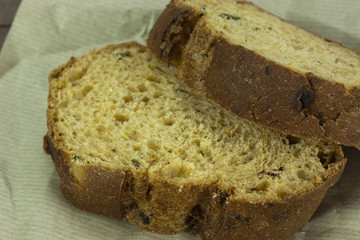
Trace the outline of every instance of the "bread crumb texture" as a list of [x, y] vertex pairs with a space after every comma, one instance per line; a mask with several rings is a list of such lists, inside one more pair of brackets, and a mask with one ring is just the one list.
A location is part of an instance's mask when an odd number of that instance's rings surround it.
[[312, 72], [316, 75], [334, 82], [343, 83], [350, 91], [354, 86], [359, 87], [360, 85], [359, 77], [360, 73], [360, 57], [358, 53], [345, 48], [339, 44], [319, 37], [314, 37], [314, 34], [302, 29], [279, 18], [249, 3], [242, 1], [226, 0], [222, 1], [212, 0], [194, 0], [190, 1], [186, 0], [178, 0], [175, 5], [189, 7], [197, 12], [201, 17], [201, 21], [206, 23], [214, 36], [225, 38], [230, 43], [236, 45], [240, 45], [284, 66], [300, 73]]
[[50, 74], [50, 83], [49, 106], [47, 112], [49, 128], [48, 136], [57, 148], [67, 153], [70, 157], [70, 172], [80, 184], [85, 181], [84, 166], [93, 166], [110, 170], [126, 170], [137, 176], [141, 172], [148, 182], [165, 181], [181, 188], [185, 186], [214, 186], [221, 191], [232, 189], [232, 198], [253, 203], [280, 202], [288, 197], [312, 191], [317, 185], [322, 184], [327, 177], [328, 171], [339, 159], [337, 146], [330, 143], [321, 142], [317, 143], [289, 136], [235, 117], [215, 105], [192, 93], [175, 78], [174, 73], [176, 69], [160, 62], [152, 56], [148, 50], [140, 46], [132, 44], [107, 47], [98, 51], [93, 50], [82, 58], [74, 58], [66, 65]]

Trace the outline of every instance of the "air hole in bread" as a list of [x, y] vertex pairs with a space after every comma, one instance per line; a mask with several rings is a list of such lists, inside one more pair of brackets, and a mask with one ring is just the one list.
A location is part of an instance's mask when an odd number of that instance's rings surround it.
[[117, 103], [117, 101], [116, 100], [112, 100], [113, 105], [110, 106], [110, 110], [114, 110], [118, 108]]
[[106, 131], [106, 127], [103, 125], [98, 125], [96, 128], [97, 131], [100, 132], [105, 132]]
[[76, 121], [80, 121], [81, 119], [81, 114], [79, 113], [75, 113], [73, 116], [73, 117]]
[[144, 83], [137, 85], [137, 89], [141, 92], [143, 92], [147, 91], [147, 88]]
[[156, 151], [160, 149], [160, 147], [157, 141], [153, 140], [149, 140], [147, 145], [148, 145], [149, 148], [154, 150]]
[[[95, 116], [93, 119], [94, 124], [95, 123], [98, 123], [99, 122], [101, 118], [99, 116]], [[96, 113], [95, 112], [95, 114], [96, 114]]]
[[152, 82], [160, 83], [161, 82], [160, 79], [157, 78], [151, 75], [152, 76], [148, 76], [147, 79], [148, 80]]
[[167, 126], [172, 126], [174, 122], [174, 120], [172, 119], [167, 118], [169, 119], [164, 119], [164, 124]]
[[267, 190], [269, 186], [269, 185], [268, 181], [264, 181], [262, 182], [250, 190], [253, 191], [267, 191]]
[[198, 145], [196, 146], [200, 146], [200, 144], [201, 140], [199, 139], [194, 139], [193, 138], [192, 143]]
[[252, 155], [244, 157], [242, 162], [245, 164], [249, 163], [250, 162], [254, 159]]
[[146, 199], [147, 201], [151, 201], [152, 198], [151, 191], [153, 187], [150, 183], [148, 186], [148, 188], [146, 194]]
[[130, 139], [136, 141], [138, 136], [136, 135], [138, 135], [137, 131], [131, 129], [127, 131], [126, 130], [125, 135]]
[[298, 148], [294, 150], [293, 155], [295, 158], [299, 158], [302, 150]]
[[120, 122], [124, 122], [129, 121], [130, 118], [126, 115], [118, 113], [117, 112], [114, 116], [115, 120]]
[[66, 108], [68, 106], [69, 102], [68, 100], [65, 100], [61, 102], [60, 105], [61, 107]]
[[127, 95], [123, 97], [123, 99], [125, 102], [126, 103], [130, 102], [132, 100], [132, 96], [131, 95]]
[[284, 187], [280, 187], [276, 192], [278, 196], [280, 199], [284, 199], [288, 194], [289, 191]]
[[146, 103], [149, 102], [149, 97], [145, 96], [142, 98], [142, 101]]
[[146, 52], [144, 48], [139, 48], [137, 51], [137, 53], [142, 53]]
[[161, 118], [165, 116], [166, 114], [166, 112], [162, 111], [158, 114], [159, 119], [160, 118]]
[[254, 145], [256, 144], [253, 143], [249, 144], [248, 148], [250, 151], [254, 150], [256, 146]]
[[163, 176], [165, 176], [171, 178], [187, 178], [191, 173], [192, 169], [191, 165], [187, 163], [183, 163], [179, 161], [174, 161], [162, 168], [161, 172]]
[[136, 88], [135, 88], [132, 86], [128, 86], [127, 89], [131, 92], [137, 92]]
[[87, 137], [92, 137], [93, 135], [91, 130], [89, 128], [88, 130], [84, 132], [86, 138]]
[[154, 98], [158, 98], [163, 95], [163, 93], [158, 91], [156, 91], [153, 95]]
[[94, 88], [92, 86], [88, 85], [84, 87], [81, 91], [81, 92], [84, 97]]
[[134, 159], [131, 160], [133, 166], [136, 166], [134, 167], [138, 168], [142, 165], [139, 163], [140, 162]]
[[207, 52], [203, 51], [199, 54], [202, 62], [205, 62], [208, 58], [209, 57]]
[[87, 68], [85, 67], [83, 68], [77, 68], [73, 70], [72, 74], [69, 74], [68, 79], [68, 81], [73, 83], [73, 86], [75, 86], [74, 83], [75, 82], [79, 80], [86, 74], [87, 70]]
[[[251, 134], [250, 133], [249, 131], [245, 130], [244, 132], [243, 130], [242, 137], [245, 142], [249, 140], [247, 139], [249, 139]], [[241, 133], [241, 131], [239, 130], [237, 130], [237, 133]]]
[[303, 180], [310, 181], [313, 179], [313, 176], [312, 176], [304, 171], [305, 170], [299, 170], [297, 173], [298, 178]]
[[288, 141], [286, 142], [290, 145], [298, 144], [301, 140], [301, 138], [292, 136], [291, 135], [287, 135], [286, 138]]
[[334, 152], [330, 153], [327, 154], [321, 151], [317, 153], [317, 155], [320, 160], [320, 161], [322, 165], [325, 169], [328, 169], [329, 165], [335, 163], [337, 159], [336, 160], [336, 156]]
[[123, 51], [125, 52], [116, 53], [116, 55], [118, 59], [118, 60], [122, 60], [128, 57], [131, 57], [132, 55], [133, 54], [129, 51]]
[[292, 46], [294, 50], [302, 50], [305, 48], [303, 46], [299, 45], [294, 45]]

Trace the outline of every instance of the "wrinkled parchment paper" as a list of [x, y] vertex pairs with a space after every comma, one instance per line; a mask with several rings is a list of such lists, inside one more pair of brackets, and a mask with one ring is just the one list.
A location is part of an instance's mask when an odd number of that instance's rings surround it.
[[[79, 1], [69, 0], [23, 0], [0, 55], [0, 239], [155, 239], [197, 239], [189, 233], [184, 233], [173, 236], [159, 235], [144, 231], [124, 221], [115, 220], [80, 211], [66, 200], [59, 189], [59, 180], [50, 157], [42, 151], [42, 139], [47, 130], [45, 113], [48, 89], [47, 76], [51, 70], [64, 63], [72, 56], [80, 56], [92, 49], [101, 47], [111, 43], [118, 43], [131, 40], [136, 40], [144, 44], [148, 33], [157, 17], [167, 4], [168, 0], [106, 0], [102, 1], [94, 0]], [[360, 152], [353, 148], [345, 148], [345, 153], [349, 160], [344, 174], [339, 183], [331, 188], [310, 222], [294, 235], [291, 239], [360, 239]], [[260, 6], [294, 23], [332, 40], [337, 41], [360, 52], [360, 0], [301, 0], [253, 0]]]

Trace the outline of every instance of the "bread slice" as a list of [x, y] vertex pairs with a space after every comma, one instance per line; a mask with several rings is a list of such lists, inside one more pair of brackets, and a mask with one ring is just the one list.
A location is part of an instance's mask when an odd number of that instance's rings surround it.
[[268, 239], [286, 239], [306, 223], [316, 209], [328, 188], [337, 181], [343, 170], [346, 161], [340, 147], [332, 143], [311, 141], [293, 137], [237, 118], [216, 105], [189, 91], [174, 75], [176, 68], [163, 63], [152, 55], [147, 48], [133, 42], [124, 44], [108, 46], [98, 51], [94, 50], [79, 58], [72, 58], [69, 62], [50, 73], [47, 116], [49, 132], [45, 138], [45, 147], [51, 154], [61, 181], [61, 190], [74, 205], [83, 210], [110, 217], [124, 219], [144, 229], [159, 233], [173, 234], [189, 229], [206, 239]]
[[360, 54], [341, 45], [322, 38], [285, 21], [248, 2], [232, 0], [172, 0], [159, 18], [151, 31], [148, 41], [148, 45], [155, 55], [163, 60], [180, 65], [177, 75], [186, 85], [242, 118], [282, 131], [288, 134], [318, 140], [323, 138], [330, 139], [338, 143], [360, 148]]

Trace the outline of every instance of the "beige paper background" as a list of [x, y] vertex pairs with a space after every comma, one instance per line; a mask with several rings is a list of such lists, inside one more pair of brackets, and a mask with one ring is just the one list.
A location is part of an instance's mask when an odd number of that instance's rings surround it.
[[[150, 28], [168, 1], [134, 0], [86, 0], [81, 1], [67, 0], [23, 0], [0, 55], [0, 239], [152, 239], [197, 239], [187, 232], [173, 236], [151, 234], [125, 222], [102, 217], [80, 211], [70, 204], [63, 196], [59, 189], [59, 180], [50, 157], [42, 151], [42, 137], [47, 132], [45, 112], [47, 104], [47, 76], [50, 71], [65, 62], [72, 56], [79, 56], [94, 48], [98, 48], [107, 44], [135, 40], [144, 43]], [[345, 152], [349, 160], [344, 175], [338, 184], [331, 188], [317, 211], [309, 223], [291, 238], [296, 239], [360, 239], [360, 151], [346, 147]], [[255, 0], [258, 5], [284, 18], [325, 37], [342, 43], [360, 52], [360, 0]]]

